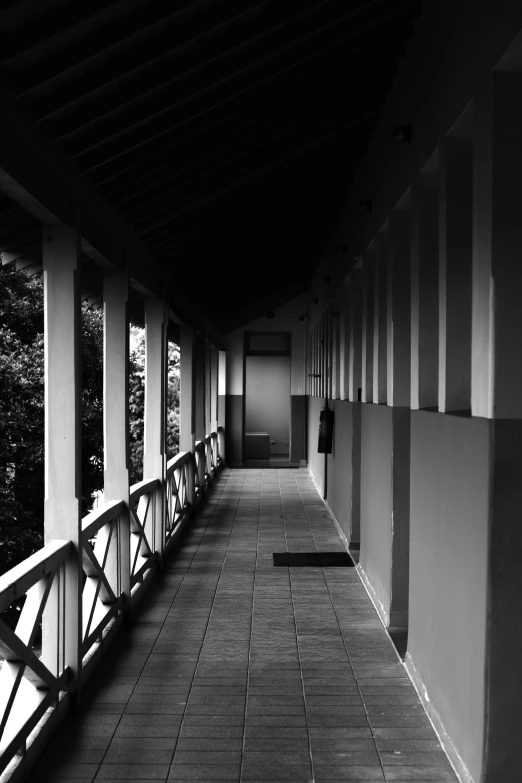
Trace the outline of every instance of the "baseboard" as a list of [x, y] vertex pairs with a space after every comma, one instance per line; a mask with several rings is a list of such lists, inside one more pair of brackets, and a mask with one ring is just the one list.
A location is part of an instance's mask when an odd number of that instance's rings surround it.
[[368, 576], [359, 563], [356, 566], [357, 571], [366, 590], [378, 614], [380, 619], [386, 630], [390, 624], [390, 617], [384, 606], [378, 597]]
[[430, 699], [426, 688], [409, 652], [407, 652], [404, 663], [407, 672], [429, 718], [444, 750], [449, 760], [452, 765], [460, 783], [475, 783], [466, 765], [460, 756], [451, 738], [445, 730], [440, 716], [434, 707]]

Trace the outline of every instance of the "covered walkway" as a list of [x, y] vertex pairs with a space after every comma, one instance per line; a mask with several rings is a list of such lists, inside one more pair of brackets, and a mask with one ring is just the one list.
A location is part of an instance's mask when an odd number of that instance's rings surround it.
[[129, 780], [388, 781], [452, 781], [456, 779], [419, 700], [363, 586], [355, 568], [273, 567], [273, 552], [344, 552], [344, 547], [307, 470], [224, 470], [217, 476], [196, 517], [155, 586], [143, 600], [132, 627], [118, 637], [108, 659], [101, 664], [97, 683], [87, 685], [80, 710], [66, 721], [36, 768], [32, 781], [54, 783]]

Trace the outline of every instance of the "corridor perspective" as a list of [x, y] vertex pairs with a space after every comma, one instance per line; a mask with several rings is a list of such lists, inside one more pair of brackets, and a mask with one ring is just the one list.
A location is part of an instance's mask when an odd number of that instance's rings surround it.
[[116, 780], [249, 780], [522, 783], [522, 621], [522, 1], [506, 0], [131, 0], [5, 0], [0, 6], [0, 281], [0, 344], [0, 783], [86, 783]]
[[273, 552], [346, 552], [336, 529], [306, 470], [224, 470], [215, 481], [205, 502], [151, 593], [144, 599], [132, 627], [119, 638], [96, 686], [89, 686], [80, 710], [62, 726], [34, 773], [31, 783], [56, 783], [124, 780], [195, 781], [379, 781], [456, 782], [456, 777], [406, 673], [354, 568], [336, 567], [273, 567]]

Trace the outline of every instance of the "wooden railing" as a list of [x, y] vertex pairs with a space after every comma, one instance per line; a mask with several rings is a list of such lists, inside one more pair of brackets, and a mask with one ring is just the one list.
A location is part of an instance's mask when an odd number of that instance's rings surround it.
[[[12, 605], [25, 595], [25, 601], [14, 630], [0, 618], [0, 654], [4, 659], [0, 674], [0, 776], [17, 753], [24, 751], [27, 739], [47, 710], [57, 702], [69, 679], [69, 669], [64, 663], [63, 653], [65, 628], [59, 620], [64, 593], [68, 587], [66, 577], [66, 565], [73, 553], [72, 543], [68, 541], [54, 541], [0, 577], [0, 616]], [[46, 650], [46, 657], [40, 657], [34, 643], [39, 634], [44, 609], [48, 614], [48, 618], [56, 630], [53, 648]]]
[[204, 441], [197, 441], [195, 445], [195, 495], [197, 503], [201, 499], [207, 487], [206, 472], [206, 450]]
[[[84, 580], [81, 617], [83, 622], [81, 653], [82, 660], [100, 638], [105, 628], [119, 613], [122, 607], [122, 593], [119, 575], [121, 571], [121, 549], [118, 545], [118, 530], [120, 522], [120, 515], [126, 515], [126, 507], [124, 501], [114, 501], [105, 504], [85, 517], [82, 522], [81, 539]], [[108, 558], [111, 552], [115, 554], [115, 558]], [[106, 572], [109, 561], [111, 573]]]
[[189, 517], [193, 506], [194, 466], [191, 452], [182, 452], [169, 461], [167, 467], [166, 508], [165, 546], [167, 550], [175, 543], [186, 521]]
[[[0, 707], [0, 775], [26, 747], [45, 714], [50, 715], [61, 701], [66, 690], [77, 691], [92, 665], [97, 665], [97, 653], [108, 633], [117, 633], [119, 620], [129, 612], [168, 551], [175, 543], [197, 504], [203, 496], [221, 463], [219, 436], [215, 432], [196, 444], [194, 456], [191, 452], [180, 453], [168, 462], [164, 479], [147, 478], [130, 488], [128, 506], [124, 499], [108, 502], [82, 519], [79, 546], [70, 541], [54, 541], [0, 577]], [[8, 609], [23, 602], [16, 622], [6, 623]], [[66, 662], [72, 639], [75, 651], [71, 665]], [[44, 625], [43, 653], [40, 653], [39, 641], [42, 621]], [[75, 613], [67, 610], [75, 605]]]

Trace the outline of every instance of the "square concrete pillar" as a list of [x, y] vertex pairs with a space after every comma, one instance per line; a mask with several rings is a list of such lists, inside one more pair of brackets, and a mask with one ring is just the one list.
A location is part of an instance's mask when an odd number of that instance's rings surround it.
[[81, 357], [80, 328], [81, 306], [78, 283], [79, 265], [79, 237], [77, 229], [61, 225], [56, 225], [43, 230], [45, 393], [45, 482], [44, 531], [46, 544], [54, 540], [71, 540], [73, 544], [73, 556], [65, 563], [64, 584], [60, 585], [56, 578], [44, 612], [42, 631], [42, 660], [53, 673], [58, 674], [68, 665], [71, 669], [74, 684], [81, 670], [82, 614], [82, 589], [83, 583], [81, 527]]
[[439, 207], [438, 152], [427, 171], [422, 172], [412, 185], [411, 260], [411, 409], [429, 408], [438, 409], [439, 322]]
[[144, 478], [158, 478], [161, 485], [154, 495], [155, 509], [152, 548], [163, 558], [165, 545], [164, 492], [166, 477], [166, 436], [167, 362], [167, 314], [165, 303], [157, 299], [147, 299], [145, 303], [145, 393], [144, 416], [144, 451], [143, 474]]
[[388, 242], [387, 231], [381, 231], [375, 241], [374, 284], [374, 313], [373, 336], [373, 403], [386, 403], [387, 393], [387, 319], [387, 246]]
[[440, 412], [471, 410], [471, 323], [472, 277], [472, 143], [470, 138], [446, 137], [439, 150], [440, 167], [439, 196], [439, 407]]
[[[104, 306], [104, 372], [103, 405], [104, 433], [104, 501], [121, 500], [125, 501], [126, 511], [119, 516], [117, 534], [112, 536], [105, 571], [115, 595], [123, 594], [128, 602], [130, 598], [130, 530], [128, 452], [128, 432], [129, 426], [128, 411], [129, 397], [128, 390], [129, 368], [129, 327], [127, 315], [128, 291], [128, 274], [117, 270], [104, 270], [103, 296]], [[103, 556], [107, 544], [108, 526], [104, 526], [99, 532], [96, 544]]]
[[362, 342], [361, 375], [362, 402], [373, 402], [373, 378], [374, 324], [375, 294], [375, 247], [371, 246], [364, 260], [363, 269], [362, 296]]

